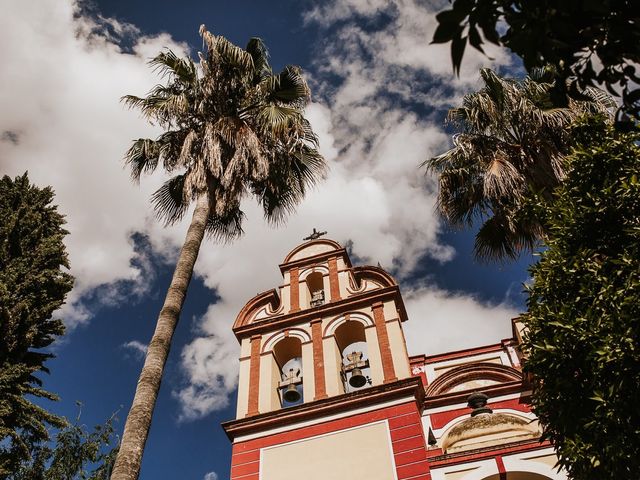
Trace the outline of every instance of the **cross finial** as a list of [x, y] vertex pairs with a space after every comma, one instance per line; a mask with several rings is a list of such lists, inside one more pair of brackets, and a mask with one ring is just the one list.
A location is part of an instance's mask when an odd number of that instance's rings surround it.
[[313, 228], [313, 232], [308, 236], [302, 239], [308, 241], [315, 240], [319, 238], [327, 233], [326, 231], [322, 232], [318, 232], [315, 228]]

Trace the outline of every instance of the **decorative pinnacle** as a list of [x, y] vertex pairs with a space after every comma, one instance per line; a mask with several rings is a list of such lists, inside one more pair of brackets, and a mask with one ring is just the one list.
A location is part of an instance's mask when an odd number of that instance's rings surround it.
[[326, 231], [322, 232], [318, 232], [315, 228], [313, 228], [313, 232], [308, 236], [302, 239], [308, 241], [315, 240], [321, 237], [322, 236], [327, 234], [327, 232]]

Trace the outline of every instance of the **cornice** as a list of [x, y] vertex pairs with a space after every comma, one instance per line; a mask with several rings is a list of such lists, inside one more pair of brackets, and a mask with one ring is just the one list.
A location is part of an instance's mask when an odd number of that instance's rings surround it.
[[282, 427], [372, 405], [378, 404], [395, 399], [412, 396], [420, 413], [421, 413], [424, 400], [424, 389], [421, 379], [417, 377], [411, 377], [401, 380], [368, 388], [299, 405], [222, 423], [222, 427], [231, 441], [236, 437]]
[[260, 320], [249, 324], [239, 326], [233, 328], [234, 333], [239, 340], [247, 336], [263, 333], [265, 331], [272, 331], [274, 327], [283, 328], [292, 325], [308, 322], [315, 318], [336, 315], [354, 308], [364, 305], [369, 305], [392, 298], [396, 301], [401, 321], [407, 321], [407, 315], [398, 284], [393, 286], [367, 291], [359, 295], [331, 302], [312, 308], [301, 310], [270, 318]]
[[515, 442], [494, 445], [492, 446], [439, 455], [428, 458], [429, 464], [432, 469], [462, 463], [466, 463], [494, 457], [498, 454], [504, 455], [521, 451], [537, 450], [554, 446], [549, 441], [540, 439], [528, 439]]

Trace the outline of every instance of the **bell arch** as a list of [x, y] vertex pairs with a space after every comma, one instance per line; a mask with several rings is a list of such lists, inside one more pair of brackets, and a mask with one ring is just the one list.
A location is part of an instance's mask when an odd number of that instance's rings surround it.
[[304, 402], [304, 397], [302, 387], [304, 368], [302, 358], [302, 343], [299, 337], [290, 335], [283, 338], [273, 345], [272, 351], [278, 373], [277, 377], [274, 376], [274, 381], [271, 388], [277, 392], [279, 402], [281, 407], [286, 407]]
[[368, 315], [361, 312], [350, 312], [336, 317], [329, 321], [324, 330], [323, 336], [327, 336], [334, 335], [336, 329], [342, 324], [348, 321], [353, 321], [361, 323], [365, 328], [368, 327], [374, 326], [373, 319]]
[[[312, 365], [303, 353], [311, 345], [309, 333], [300, 328], [292, 328], [271, 335], [263, 344], [260, 356], [260, 379], [259, 412], [268, 412], [303, 402], [308, 388], [305, 384], [304, 377], [305, 370], [313, 370]], [[294, 390], [300, 397], [294, 401], [288, 401], [284, 394], [294, 395]]]
[[273, 350], [274, 347], [278, 342], [287, 337], [295, 337], [299, 339], [301, 343], [306, 343], [312, 341], [309, 333], [303, 329], [299, 328], [291, 328], [284, 331], [276, 333], [267, 338], [262, 348], [262, 353], [264, 353]]
[[305, 280], [306, 288], [306, 304], [311, 308], [313, 308], [324, 304], [327, 300], [324, 285], [324, 275], [320, 272], [313, 272], [307, 276]]
[[341, 379], [343, 384], [343, 388], [346, 393], [357, 390], [371, 384], [369, 355], [365, 329], [364, 325], [358, 321], [350, 320], [343, 322], [335, 329], [334, 338], [341, 356]]
[[[330, 396], [350, 392], [372, 385], [378, 385], [383, 383], [382, 363], [374, 321], [369, 315], [359, 311], [346, 313], [330, 320], [326, 325], [323, 332], [323, 342], [325, 354], [325, 360], [327, 392]], [[350, 380], [355, 375], [359, 380]]]

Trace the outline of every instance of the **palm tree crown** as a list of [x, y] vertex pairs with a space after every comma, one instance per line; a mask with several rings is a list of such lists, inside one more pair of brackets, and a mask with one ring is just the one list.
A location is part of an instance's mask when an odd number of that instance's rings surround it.
[[533, 249], [545, 232], [541, 224], [522, 212], [522, 200], [529, 191], [548, 196], [564, 177], [562, 159], [570, 150], [572, 144], [568, 127], [581, 115], [601, 113], [608, 115], [615, 104], [610, 96], [599, 90], [590, 88], [585, 93], [584, 101], [572, 100], [567, 108], [554, 108], [549, 98], [553, 84], [548, 81], [546, 72], [542, 70], [521, 81], [503, 78], [489, 69], [481, 69], [484, 86], [480, 91], [463, 96], [462, 106], [449, 110], [447, 121], [459, 131], [453, 138], [454, 148], [423, 163], [427, 170], [438, 174], [439, 189], [437, 206], [442, 215], [453, 225], [470, 226], [477, 220], [484, 222], [476, 235], [475, 256], [481, 260], [515, 258], [523, 249]]
[[125, 156], [134, 180], [139, 180], [141, 174], [154, 171], [160, 165], [173, 176], [151, 198], [158, 216], [169, 225], [182, 218], [191, 202], [201, 195], [208, 196], [210, 208], [206, 232], [227, 240], [240, 234], [243, 215], [239, 203], [246, 193], [254, 194], [261, 203], [266, 217], [272, 221], [279, 221], [301, 201], [308, 186], [315, 184], [325, 173], [325, 162], [317, 150], [317, 138], [302, 113], [309, 100], [310, 91], [298, 67], [288, 66], [275, 75], [269, 65], [267, 49], [260, 39], [252, 37], [245, 50], [235, 46], [224, 37], [211, 34], [203, 25], [200, 31], [207, 49], [207, 56], [200, 55], [200, 70], [190, 58], [179, 58], [171, 51], [161, 53], [149, 62], [169, 81], [165, 84], [156, 86], [145, 98], [129, 95], [122, 98], [129, 106], [139, 108], [150, 122], [158, 124], [166, 130], [156, 140], [140, 139], [134, 142]]

